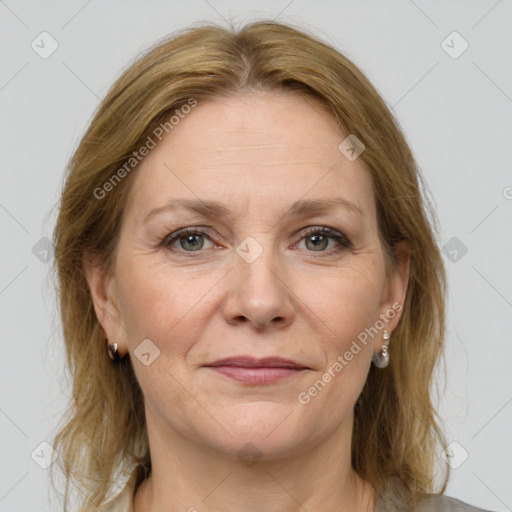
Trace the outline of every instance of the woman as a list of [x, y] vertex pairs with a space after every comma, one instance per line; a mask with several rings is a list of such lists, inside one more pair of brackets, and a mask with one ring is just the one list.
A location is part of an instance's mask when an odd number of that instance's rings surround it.
[[[189, 29], [151, 49], [119, 78], [103, 101], [71, 161], [55, 231], [55, 258], [68, 363], [73, 377], [74, 406], [54, 442], [66, 479], [65, 502], [69, 501], [71, 478], [80, 485], [80, 510], [149, 512], [182, 510], [313, 511], [481, 510], [443, 495], [450, 474], [446, 465], [442, 479], [435, 468], [446, 445], [429, 394], [434, 367], [443, 350], [445, 272], [420, 188], [421, 178], [401, 131], [380, 96], [356, 66], [340, 53], [305, 32], [273, 22], [256, 22], [234, 32], [213, 25]], [[113, 489], [129, 476], [123, 491]]]

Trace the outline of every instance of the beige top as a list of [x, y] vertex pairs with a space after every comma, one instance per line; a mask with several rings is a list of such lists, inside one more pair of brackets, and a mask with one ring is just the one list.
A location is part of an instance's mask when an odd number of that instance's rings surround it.
[[[491, 512], [491, 511], [478, 508], [454, 498], [448, 496], [436, 494], [429, 494], [423, 498], [416, 512]], [[119, 495], [107, 504], [97, 510], [100, 512], [133, 512], [133, 499], [135, 492], [135, 483], [136, 473], [134, 472]], [[397, 504], [398, 500], [391, 497], [384, 497], [377, 495], [374, 512], [411, 512], [402, 506]]]

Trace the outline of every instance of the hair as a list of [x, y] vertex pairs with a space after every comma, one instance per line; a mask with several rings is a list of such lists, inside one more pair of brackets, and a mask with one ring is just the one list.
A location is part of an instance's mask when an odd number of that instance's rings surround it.
[[[72, 379], [72, 400], [53, 440], [53, 447], [60, 454], [58, 466], [65, 476], [64, 510], [68, 510], [71, 479], [81, 488], [80, 510], [106, 503], [120, 475], [136, 475], [136, 486], [152, 471], [142, 393], [128, 356], [114, 365], [106, 353], [105, 337], [95, 313], [83, 263], [87, 255], [95, 255], [107, 273], [113, 270], [126, 200], [136, 171], [128, 172], [100, 200], [96, 191], [115, 176], [162, 122], [193, 99], [199, 101], [255, 91], [299, 93], [313, 99], [330, 113], [344, 134], [354, 134], [366, 145], [359, 157], [371, 173], [376, 202], [379, 234], [387, 263], [397, 264], [397, 243], [405, 239], [410, 245], [409, 281], [401, 318], [392, 336], [390, 365], [382, 370], [372, 365], [355, 407], [351, 465], [380, 492], [401, 489], [404, 503], [412, 503], [420, 494], [434, 492], [438, 449], [446, 445], [430, 392], [435, 368], [444, 347], [446, 274], [441, 254], [435, 239], [437, 220], [425, 184], [402, 131], [380, 95], [358, 67], [339, 51], [306, 31], [276, 22], [256, 21], [237, 29], [208, 24], [190, 27], [155, 44], [125, 70], [106, 94], [68, 164], [54, 232], [54, 266], [67, 363]], [[445, 492], [449, 474], [448, 466], [439, 493]]]

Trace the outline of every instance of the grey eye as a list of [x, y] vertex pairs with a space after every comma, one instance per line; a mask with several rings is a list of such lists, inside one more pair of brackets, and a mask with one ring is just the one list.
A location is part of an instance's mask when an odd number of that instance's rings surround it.
[[326, 249], [329, 243], [329, 237], [325, 235], [319, 234], [315, 234], [313, 235], [309, 235], [305, 238], [306, 242], [306, 246], [307, 248], [315, 251], [322, 250]]

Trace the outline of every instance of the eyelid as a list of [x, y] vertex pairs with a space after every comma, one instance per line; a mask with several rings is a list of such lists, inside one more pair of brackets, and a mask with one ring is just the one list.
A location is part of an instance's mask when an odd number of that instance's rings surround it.
[[[353, 244], [347, 236], [335, 229], [325, 226], [312, 226], [300, 231], [302, 234], [300, 241], [304, 238], [315, 233], [328, 236], [330, 238], [334, 239], [341, 245], [346, 248], [352, 248]], [[321, 252], [325, 252], [329, 253], [330, 251], [318, 251]]]
[[[208, 235], [208, 237], [213, 243], [213, 239], [216, 236], [213, 230], [209, 228], [200, 226], [190, 226], [188, 227], [182, 228], [174, 231], [163, 238], [160, 245], [167, 247], [181, 238], [190, 234], [201, 234]], [[194, 251], [179, 251], [182, 252], [196, 252]]]
[[[326, 236], [337, 241], [340, 246], [326, 251], [307, 251], [313, 253], [317, 252], [320, 254], [332, 254], [338, 250], [352, 248], [353, 244], [347, 236], [335, 229], [327, 226], [319, 225], [317, 226], [309, 226], [298, 231], [295, 236], [301, 235], [299, 240], [295, 245], [308, 236], [314, 234], [318, 234]], [[162, 246], [168, 248], [172, 243], [189, 234], [200, 234], [207, 235], [211, 242], [215, 244], [214, 239], [216, 235], [211, 228], [200, 226], [190, 226], [176, 230], [164, 237], [160, 244]], [[203, 252], [202, 250], [194, 251], [187, 251], [178, 249], [174, 252], [193, 254]]]

